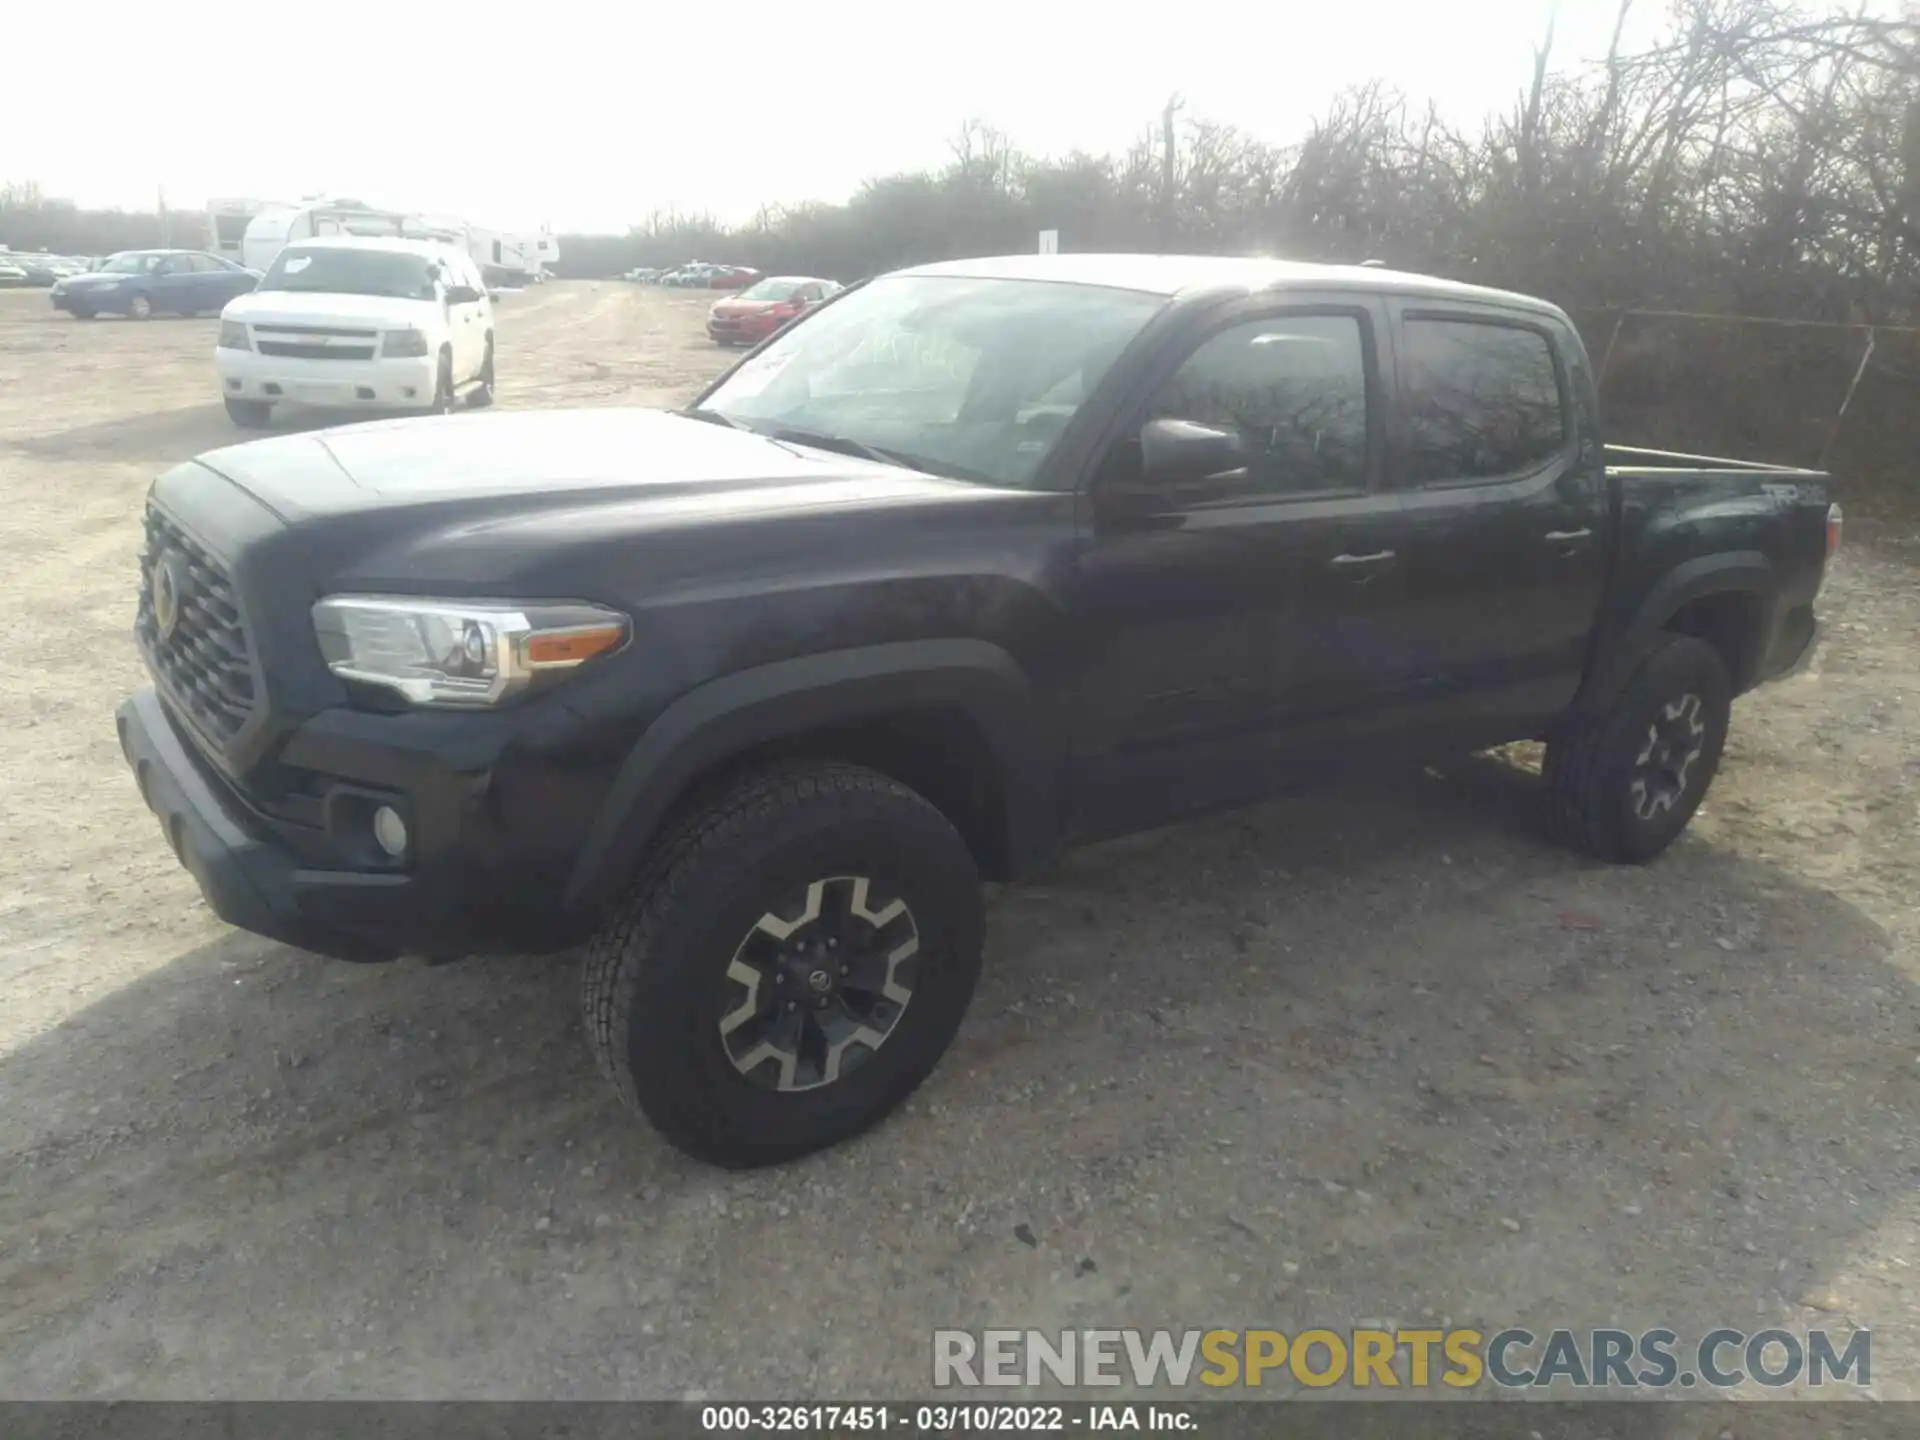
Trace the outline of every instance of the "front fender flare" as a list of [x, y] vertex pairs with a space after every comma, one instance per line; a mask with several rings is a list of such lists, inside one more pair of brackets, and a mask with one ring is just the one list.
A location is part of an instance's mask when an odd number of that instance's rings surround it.
[[1045, 736], [1031, 682], [1010, 653], [982, 640], [950, 639], [893, 643], [816, 654], [750, 668], [702, 684], [669, 705], [638, 739], [619, 768], [572, 867], [563, 898], [563, 907], [572, 914], [598, 907], [637, 872], [643, 853], [673, 806], [702, 775], [755, 748], [810, 731], [908, 711], [949, 710], [964, 713], [982, 735], [998, 769], [1006, 829], [1004, 840], [1011, 867], [1023, 868], [1051, 847], [1058, 829], [1057, 787], [1060, 767]]

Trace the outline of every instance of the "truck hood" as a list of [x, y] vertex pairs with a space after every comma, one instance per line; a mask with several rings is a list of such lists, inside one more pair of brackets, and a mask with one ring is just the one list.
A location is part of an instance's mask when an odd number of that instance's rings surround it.
[[430, 323], [443, 312], [435, 302], [375, 296], [307, 292], [255, 290], [228, 303], [221, 318], [253, 324], [320, 327], [346, 325], [369, 329], [383, 328], [396, 329]]
[[401, 507], [441, 507], [479, 522], [506, 509], [523, 512], [617, 503], [634, 506], [664, 524], [822, 506], [885, 503], [979, 491], [978, 486], [767, 439], [763, 436], [658, 410], [593, 409], [492, 413], [381, 422], [252, 442], [206, 453], [198, 463], [226, 477], [290, 523], [310, 518]]

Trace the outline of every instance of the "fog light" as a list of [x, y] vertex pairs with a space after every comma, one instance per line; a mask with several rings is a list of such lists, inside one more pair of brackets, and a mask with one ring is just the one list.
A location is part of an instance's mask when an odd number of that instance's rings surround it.
[[392, 858], [397, 859], [403, 856], [408, 844], [408, 834], [406, 824], [398, 812], [390, 806], [381, 806], [374, 813], [372, 824], [374, 837], [382, 850]]

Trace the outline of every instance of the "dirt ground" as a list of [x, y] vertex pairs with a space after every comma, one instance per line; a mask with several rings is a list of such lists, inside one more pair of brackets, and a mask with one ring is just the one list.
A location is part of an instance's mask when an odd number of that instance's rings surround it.
[[[24, 292], [0, 295], [0, 1372], [0, 1396], [850, 1397], [925, 1393], [933, 1327], [1508, 1325], [1872, 1328], [1874, 1394], [1920, 1399], [1920, 736], [1920, 544], [1855, 534], [1822, 603], [1829, 635], [1812, 671], [1741, 702], [1723, 774], [1688, 838], [1646, 870], [1577, 861], [1536, 838], [1523, 768], [1492, 758], [1093, 848], [992, 899], [986, 980], [956, 1048], [908, 1110], [863, 1141], [782, 1170], [731, 1176], [683, 1160], [619, 1108], [584, 1053], [571, 965], [531, 959], [353, 968], [228, 931], [206, 911], [140, 802], [114, 742], [113, 705], [143, 680], [129, 635], [143, 488], [159, 469], [234, 438], [212, 387], [213, 320], [78, 323]], [[502, 301], [502, 405], [672, 403], [726, 361], [698, 332], [705, 296], [559, 282]]]

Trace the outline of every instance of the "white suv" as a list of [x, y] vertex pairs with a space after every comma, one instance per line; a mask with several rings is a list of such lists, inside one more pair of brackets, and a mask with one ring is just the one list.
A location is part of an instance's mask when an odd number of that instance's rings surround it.
[[449, 412], [461, 398], [474, 407], [492, 403], [495, 371], [493, 307], [471, 257], [441, 241], [329, 236], [297, 242], [282, 250], [253, 291], [230, 302], [222, 311], [215, 361], [225, 407], [236, 425], [264, 427], [278, 402], [343, 409]]

